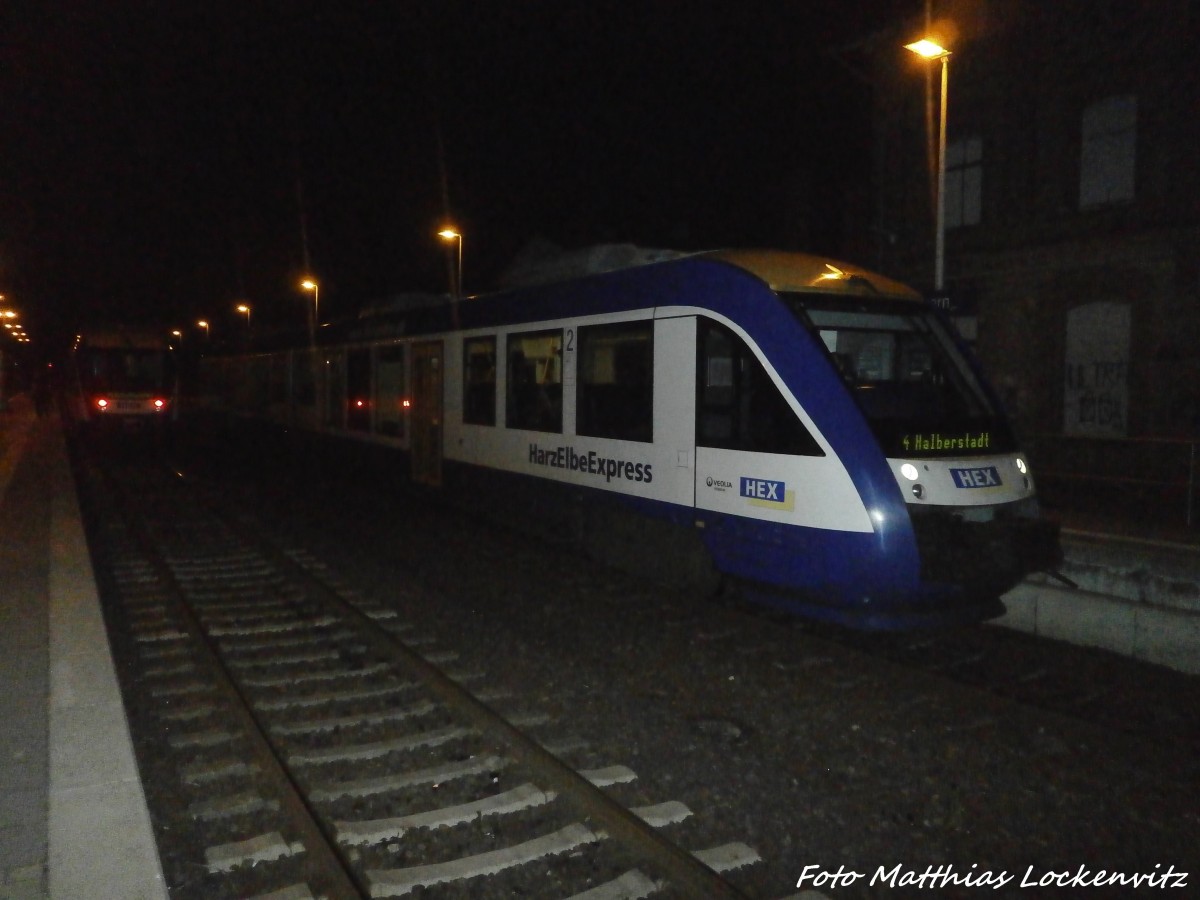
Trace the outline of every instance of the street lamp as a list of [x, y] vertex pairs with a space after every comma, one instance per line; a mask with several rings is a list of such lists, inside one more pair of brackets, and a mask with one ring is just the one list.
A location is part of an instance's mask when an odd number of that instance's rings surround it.
[[236, 311], [245, 315], [246, 319], [247, 329], [249, 330], [250, 325], [251, 307], [245, 303], [237, 305]]
[[300, 287], [305, 290], [313, 292], [314, 300], [309, 319], [310, 345], [315, 346], [315, 330], [317, 321], [319, 314], [319, 284], [310, 278], [302, 281]]
[[946, 138], [947, 134], [948, 77], [950, 52], [935, 42], [928, 39], [924, 39], [908, 44], [904, 47], [928, 60], [941, 60], [941, 93], [938, 148], [938, 169], [936, 199], [935, 256], [934, 289], [940, 293], [944, 286], [945, 199]]
[[197, 321], [197, 326], [204, 329], [206, 336], [206, 341], [210, 336], [210, 323], [206, 320], [202, 319]]
[[462, 299], [463, 294], [462, 285], [463, 265], [463, 234], [451, 227], [447, 227], [437, 233], [445, 240], [455, 240], [457, 244], [457, 266], [453, 294], [456, 300]]

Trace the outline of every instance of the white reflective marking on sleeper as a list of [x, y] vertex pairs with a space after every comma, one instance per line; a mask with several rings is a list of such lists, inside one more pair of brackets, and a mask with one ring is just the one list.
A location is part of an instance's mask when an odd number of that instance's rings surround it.
[[691, 810], [679, 801], [667, 801], [659, 804], [633, 808], [632, 812], [648, 824], [656, 828], [682, 821], [692, 815]]
[[548, 835], [510, 847], [448, 862], [397, 869], [368, 871], [367, 875], [372, 897], [400, 897], [418, 887], [495, 873], [549, 856], [568, 852], [578, 847], [597, 842], [601, 838], [581, 824], [575, 823]]
[[449, 727], [442, 729], [373, 743], [344, 747], [332, 747], [309, 751], [302, 751], [288, 755], [289, 762], [296, 764], [315, 764], [376, 758], [398, 750], [410, 750], [418, 747], [433, 746], [472, 734], [472, 730], [460, 727]]
[[694, 852], [693, 856], [716, 872], [722, 872], [761, 862], [761, 857], [751, 848], [743, 843], [735, 842], [706, 850]]
[[407, 708], [387, 710], [376, 713], [358, 714], [348, 716], [306, 720], [297, 722], [270, 726], [270, 731], [275, 734], [292, 735], [334, 730], [340, 728], [348, 728], [364, 724], [377, 724], [402, 720], [426, 715], [436, 709], [435, 704], [430, 701], [425, 701]]
[[400, 817], [356, 822], [335, 822], [338, 842], [349, 844], [364, 844], [377, 843], [402, 836], [406, 831], [417, 828], [431, 828], [456, 825], [472, 821], [483, 815], [503, 815], [550, 803], [557, 796], [552, 792], [545, 792], [531, 784], [527, 783], [508, 791], [463, 804]]
[[253, 896], [246, 900], [316, 900], [307, 884], [297, 884], [279, 890]]
[[307, 707], [376, 698], [381, 696], [415, 689], [417, 685], [413, 682], [397, 682], [392, 684], [355, 690], [322, 692], [304, 696], [288, 697], [272, 700], [257, 701], [253, 704], [256, 709], [272, 711], [296, 707]]
[[580, 771], [580, 774], [594, 786], [601, 787], [619, 783], [628, 783], [636, 780], [637, 776], [631, 769], [622, 765], [615, 765], [604, 768]]
[[275, 687], [322, 681], [331, 681], [384, 673], [391, 670], [391, 665], [387, 663], [377, 663], [362, 668], [315, 671], [265, 677], [242, 677], [243, 684], [254, 687]]
[[480, 759], [468, 760], [443, 766], [437, 766], [409, 772], [329, 785], [312, 791], [314, 800], [329, 800], [347, 796], [364, 796], [421, 784], [438, 784], [468, 776], [501, 769], [508, 765], [508, 761], [494, 755]]
[[627, 872], [613, 880], [568, 898], [566, 900], [641, 900], [660, 890], [660, 885], [636, 869]]
[[211, 847], [204, 850], [209, 873], [228, 872], [241, 865], [274, 860], [304, 852], [303, 843], [288, 844], [278, 832], [272, 832], [243, 841]]

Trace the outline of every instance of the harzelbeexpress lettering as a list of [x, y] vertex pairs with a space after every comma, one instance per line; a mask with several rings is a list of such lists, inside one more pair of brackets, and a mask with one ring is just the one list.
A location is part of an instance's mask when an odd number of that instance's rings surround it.
[[607, 483], [616, 478], [639, 483], [651, 483], [653, 479], [652, 464], [607, 458], [599, 455], [594, 451], [577, 452], [572, 446], [562, 446], [547, 449], [535, 444], [529, 444], [529, 462], [536, 465], [569, 470], [604, 477]]

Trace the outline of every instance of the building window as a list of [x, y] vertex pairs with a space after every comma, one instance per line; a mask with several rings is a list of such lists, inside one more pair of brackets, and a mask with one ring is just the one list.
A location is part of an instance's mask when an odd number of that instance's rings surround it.
[[652, 321], [641, 321], [579, 328], [579, 342], [577, 404], [577, 433], [581, 435], [636, 441], [651, 441], [653, 437], [653, 378]]
[[824, 453], [789, 405], [748, 345], [729, 329], [711, 320], [701, 318], [698, 323], [697, 424], [696, 442], [698, 446], [793, 455], [820, 456]]
[[562, 330], [510, 334], [507, 344], [507, 366], [506, 424], [509, 428], [562, 433]]
[[1137, 98], [1133, 95], [1121, 95], [1107, 98], [1090, 105], [1083, 111], [1080, 183], [1080, 205], [1083, 209], [1133, 200], [1134, 194], [1137, 106]]
[[948, 143], [946, 149], [945, 194], [945, 225], [947, 229], [979, 224], [981, 220], [982, 192], [982, 138], [975, 136]]
[[481, 337], [464, 339], [464, 376], [463, 421], [468, 424], [495, 425], [496, 397], [496, 337]]

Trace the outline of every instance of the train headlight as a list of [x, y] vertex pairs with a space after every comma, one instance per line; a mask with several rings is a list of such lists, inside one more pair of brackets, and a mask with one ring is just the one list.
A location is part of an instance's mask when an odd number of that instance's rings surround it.
[[924, 487], [920, 484], [914, 484], [911, 489], [914, 497], [919, 500], [923, 499], [924, 493]]
[[901, 474], [910, 481], [916, 481], [919, 476], [919, 473], [916, 467], [910, 463], [904, 463], [900, 468]]
[[1018, 470], [1022, 475], [1028, 474], [1028, 468], [1023, 458], [1017, 457], [1015, 462]]

